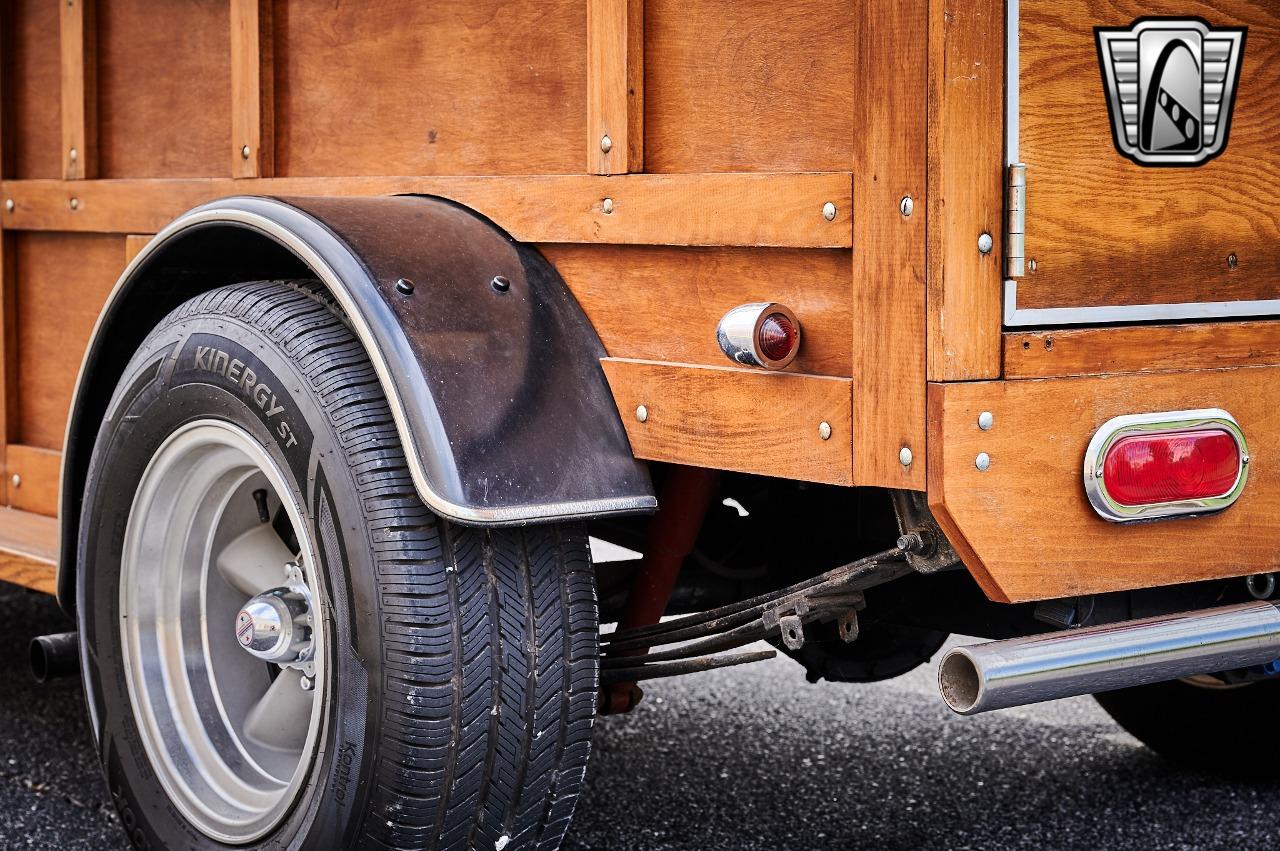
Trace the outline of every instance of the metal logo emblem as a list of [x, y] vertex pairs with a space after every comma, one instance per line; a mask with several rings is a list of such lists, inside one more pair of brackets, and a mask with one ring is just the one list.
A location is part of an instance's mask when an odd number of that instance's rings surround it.
[[1213, 28], [1201, 19], [1146, 18], [1137, 20], [1128, 28], [1095, 28], [1095, 34], [1116, 149], [1124, 156], [1143, 166], [1198, 166], [1221, 154], [1226, 147], [1247, 28]]

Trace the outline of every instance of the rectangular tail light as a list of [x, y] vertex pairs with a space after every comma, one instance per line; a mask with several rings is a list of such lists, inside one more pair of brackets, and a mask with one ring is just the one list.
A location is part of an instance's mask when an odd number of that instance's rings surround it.
[[1225, 509], [1237, 500], [1245, 485], [1250, 460], [1243, 433], [1233, 416], [1220, 409], [1197, 410], [1120, 416], [1106, 422], [1091, 439], [1084, 461], [1084, 484], [1089, 500], [1100, 516], [1114, 523], [1206, 514]]

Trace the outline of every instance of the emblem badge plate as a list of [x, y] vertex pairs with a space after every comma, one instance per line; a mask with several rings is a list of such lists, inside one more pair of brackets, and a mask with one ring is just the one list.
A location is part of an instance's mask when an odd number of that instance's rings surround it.
[[1115, 146], [1122, 155], [1143, 166], [1199, 166], [1225, 151], [1240, 72], [1247, 28], [1213, 28], [1201, 19], [1141, 18], [1127, 28], [1095, 28], [1095, 35]]

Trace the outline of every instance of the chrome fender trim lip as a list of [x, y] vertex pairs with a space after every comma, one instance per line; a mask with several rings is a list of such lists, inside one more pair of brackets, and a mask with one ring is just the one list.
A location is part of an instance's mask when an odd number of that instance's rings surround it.
[[[1116, 416], [1104, 423], [1094, 434], [1085, 453], [1083, 463], [1083, 482], [1090, 504], [1101, 517], [1110, 522], [1122, 523], [1212, 514], [1226, 509], [1238, 499], [1247, 482], [1250, 456], [1242, 429], [1234, 417], [1225, 410], [1213, 408]], [[1135, 434], [1147, 434], [1171, 431], [1196, 431], [1211, 429], [1227, 431], [1234, 439], [1239, 449], [1240, 461], [1236, 478], [1231, 488], [1221, 495], [1134, 506], [1119, 503], [1108, 493], [1102, 471], [1104, 460], [1110, 447], [1121, 438]]]

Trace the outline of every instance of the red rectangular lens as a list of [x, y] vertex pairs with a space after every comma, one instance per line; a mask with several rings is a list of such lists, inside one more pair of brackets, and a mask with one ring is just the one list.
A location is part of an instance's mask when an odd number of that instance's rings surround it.
[[1115, 442], [1107, 451], [1103, 466], [1103, 478], [1107, 492], [1114, 501], [1127, 506], [1147, 505], [1191, 499], [1220, 497], [1230, 492], [1236, 482], [1240, 468], [1240, 449], [1233, 435], [1222, 429], [1128, 435]]

